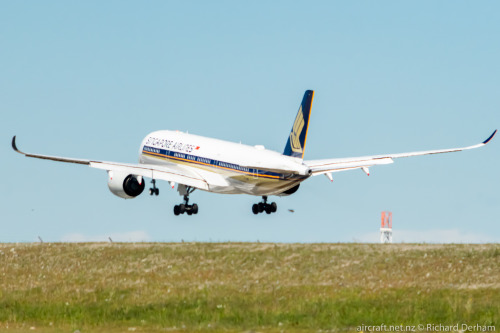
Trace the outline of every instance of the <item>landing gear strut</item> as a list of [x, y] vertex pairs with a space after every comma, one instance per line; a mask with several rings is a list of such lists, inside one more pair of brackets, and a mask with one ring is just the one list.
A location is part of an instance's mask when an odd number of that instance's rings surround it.
[[182, 214], [187, 213], [188, 215], [197, 214], [198, 212], [198, 205], [195, 203], [191, 205], [188, 204], [189, 200], [189, 194], [193, 192], [196, 188], [187, 187], [184, 196], [184, 203], [177, 205], [174, 206], [174, 213], [176, 216]]
[[254, 204], [252, 207], [252, 212], [255, 214], [261, 213], [265, 211], [268, 215], [277, 211], [277, 205], [274, 201], [270, 204], [267, 203], [267, 196], [263, 196], [263, 202], [259, 202], [258, 204]]
[[159, 190], [160, 189], [156, 188], [156, 183], [155, 179], [152, 179], [151, 183], [153, 184], [153, 187], [149, 189], [149, 192], [152, 197], [153, 194], [157, 196], [159, 195]]

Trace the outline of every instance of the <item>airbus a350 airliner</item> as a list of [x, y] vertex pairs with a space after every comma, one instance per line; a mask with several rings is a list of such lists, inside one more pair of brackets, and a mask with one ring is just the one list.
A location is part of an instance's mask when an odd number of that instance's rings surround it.
[[283, 153], [268, 150], [259, 145], [251, 146], [174, 131], [163, 130], [150, 133], [143, 140], [140, 146], [138, 164], [119, 163], [33, 154], [21, 152], [16, 145], [16, 136], [12, 140], [12, 148], [25, 156], [62, 162], [82, 164], [95, 168], [106, 170], [108, 174], [108, 187], [113, 194], [126, 199], [134, 198], [142, 193], [146, 187], [144, 177], [153, 179], [149, 195], [158, 195], [159, 191], [156, 185], [156, 180], [168, 181], [173, 189], [177, 183], [178, 193], [184, 197], [184, 203], [174, 206], [174, 215], [185, 214], [198, 214], [198, 204], [189, 204], [189, 196], [195, 189], [224, 194], [245, 194], [262, 196], [263, 201], [252, 205], [253, 214], [265, 212], [269, 214], [277, 211], [276, 202], [268, 203], [267, 198], [272, 195], [282, 196], [291, 195], [298, 190], [300, 183], [312, 176], [325, 175], [331, 182], [333, 172], [361, 169], [369, 176], [369, 167], [393, 163], [394, 158], [453, 152], [476, 148], [486, 145], [496, 133], [496, 129], [484, 142], [469, 147], [359, 157], [311, 160], [303, 160], [306, 145], [308, 128], [314, 91], [308, 89], [304, 95], [290, 133]]

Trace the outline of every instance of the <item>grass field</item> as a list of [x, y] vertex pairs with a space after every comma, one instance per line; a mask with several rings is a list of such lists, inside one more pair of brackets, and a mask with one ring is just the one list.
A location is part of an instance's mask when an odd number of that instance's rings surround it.
[[360, 331], [359, 325], [401, 325], [436, 324], [449, 325], [462, 324], [500, 327], [500, 245], [356, 244], [169, 243], [81, 243], [75, 244], [47, 243], [43, 244], [0, 244], [0, 331], [17, 332], [181, 332], [198, 331], [253, 332]]

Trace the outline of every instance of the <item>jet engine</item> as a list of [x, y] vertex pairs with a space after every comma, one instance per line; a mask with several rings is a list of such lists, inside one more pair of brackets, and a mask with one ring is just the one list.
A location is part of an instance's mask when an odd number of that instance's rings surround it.
[[108, 171], [108, 186], [111, 192], [115, 195], [122, 198], [126, 199], [130, 199], [134, 198], [142, 193], [145, 187], [145, 183], [143, 177], [121, 172], [113, 171]]
[[292, 194], [296, 192], [299, 188], [300, 184], [297, 184], [297, 185], [277, 195], [280, 196], [287, 196]]

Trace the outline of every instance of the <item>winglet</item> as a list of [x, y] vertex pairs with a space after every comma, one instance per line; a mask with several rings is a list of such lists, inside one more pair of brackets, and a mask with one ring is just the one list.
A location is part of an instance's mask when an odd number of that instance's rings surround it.
[[22, 152], [17, 148], [15, 140], [16, 140], [16, 136], [13, 136], [12, 143], [12, 147], [15, 151], [19, 153], [24, 154], [23, 152]]
[[495, 135], [497, 132], [497, 130], [495, 130], [490, 136], [490, 137], [483, 142], [483, 144], [487, 144], [488, 142], [492, 140], [492, 139]]

